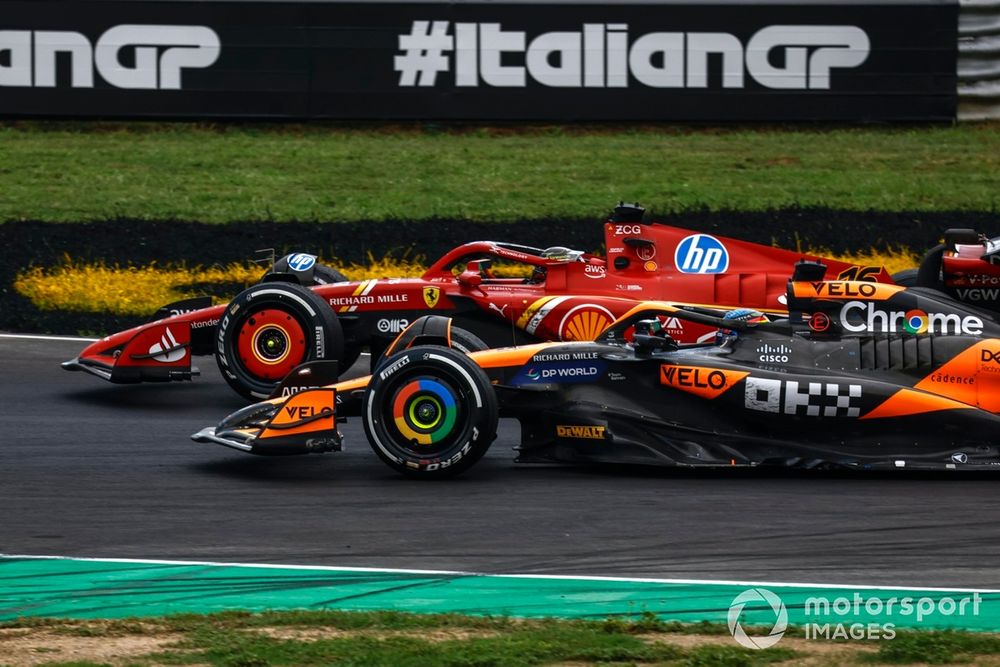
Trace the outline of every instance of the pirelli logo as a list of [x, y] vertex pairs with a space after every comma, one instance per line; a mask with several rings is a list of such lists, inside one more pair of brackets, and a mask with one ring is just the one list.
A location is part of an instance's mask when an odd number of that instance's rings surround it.
[[602, 426], [566, 425], [556, 425], [556, 436], [562, 438], [570, 438], [589, 439], [604, 440], [606, 427]]

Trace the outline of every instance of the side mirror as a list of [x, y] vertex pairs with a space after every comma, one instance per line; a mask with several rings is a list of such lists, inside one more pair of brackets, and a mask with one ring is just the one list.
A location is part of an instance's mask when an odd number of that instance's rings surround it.
[[468, 288], [477, 288], [482, 284], [483, 280], [482, 276], [478, 270], [473, 270], [467, 269], [460, 274], [457, 279], [458, 283], [463, 287]]

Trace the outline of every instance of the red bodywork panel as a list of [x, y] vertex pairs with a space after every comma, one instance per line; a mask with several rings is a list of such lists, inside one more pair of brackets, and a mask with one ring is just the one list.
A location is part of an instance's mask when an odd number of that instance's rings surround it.
[[[368, 280], [312, 287], [343, 319], [360, 316], [383, 317], [371, 323], [371, 334], [392, 338], [416, 313], [450, 315], [471, 301], [482, 312], [536, 340], [592, 340], [639, 301], [657, 300], [727, 309], [741, 307], [784, 312], [784, 293], [795, 263], [801, 260], [820, 260], [828, 266], [827, 278], [892, 282], [884, 267], [863, 267], [796, 252], [658, 224], [607, 222], [604, 227], [607, 259], [584, 253], [541, 252], [530, 248], [487, 241], [475, 242], [455, 248], [432, 265], [421, 278]], [[87, 370], [142, 366], [159, 371], [166, 367], [191, 370], [189, 353], [182, 359], [128, 357], [123, 348], [153, 346], [171, 331], [173, 336], [199, 336], [201, 342], [188, 352], [211, 354], [216, 346], [204, 330], [214, 330], [226, 307], [221, 305], [176, 315], [104, 338], [85, 349], [76, 362], [91, 366]], [[680, 342], [695, 342], [713, 334], [711, 328], [670, 318], [665, 324], [668, 333]], [[524, 265], [536, 271], [533, 278], [496, 278], [483, 264], [469, 263], [484, 259]], [[123, 374], [111, 381], [140, 381], [134, 375]]]
[[[1000, 288], [1000, 263], [994, 263], [985, 257], [990, 249], [988, 242], [980, 244], [958, 244], [954, 246], [955, 250], [946, 250], [942, 260], [943, 276], [946, 287], [957, 288], [973, 288], [977, 289], [992, 288]], [[1000, 257], [989, 256], [990, 258], [1000, 261]]]

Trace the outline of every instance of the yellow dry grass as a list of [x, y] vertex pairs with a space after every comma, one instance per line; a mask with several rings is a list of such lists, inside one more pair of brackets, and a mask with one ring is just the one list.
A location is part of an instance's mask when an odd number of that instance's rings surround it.
[[[15, 290], [43, 310], [59, 310], [75, 312], [104, 312], [119, 315], [148, 315], [164, 304], [197, 295], [198, 291], [190, 286], [207, 284], [248, 286], [259, 280], [263, 272], [260, 266], [250, 263], [234, 263], [223, 266], [187, 266], [183, 264], [128, 266], [84, 263], [68, 257], [55, 267], [33, 267], [18, 275], [14, 284]], [[368, 263], [343, 265], [335, 260], [323, 262], [337, 268], [351, 280], [393, 277], [417, 277], [427, 269], [422, 257], [369, 257]], [[908, 250], [897, 249], [890, 252], [867, 251], [853, 254], [833, 255], [819, 250], [812, 253], [866, 266], [885, 265], [890, 273], [915, 266], [920, 258]], [[518, 267], [496, 266], [496, 274], [515, 275]]]

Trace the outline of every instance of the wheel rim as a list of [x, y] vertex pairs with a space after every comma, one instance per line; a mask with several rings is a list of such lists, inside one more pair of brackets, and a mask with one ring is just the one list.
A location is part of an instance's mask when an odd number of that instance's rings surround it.
[[240, 327], [237, 339], [237, 350], [240, 361], [248, 373], [260, 379], [271, 381], [279, 380], [304, 361], [307, 349], [305, 332], [301, 324], [289, 313], [275, 309], [264, 309], [248, 315]]
[[440, 445], [454, 432], [459, 413], [457, 394], [453, 388], [440, 380], [423, 377], [412, 379], [404, 383], [395, 393], [392, 400], [392, 416], [396, 429], [405, 442], [422, 449], [430, 445]]

